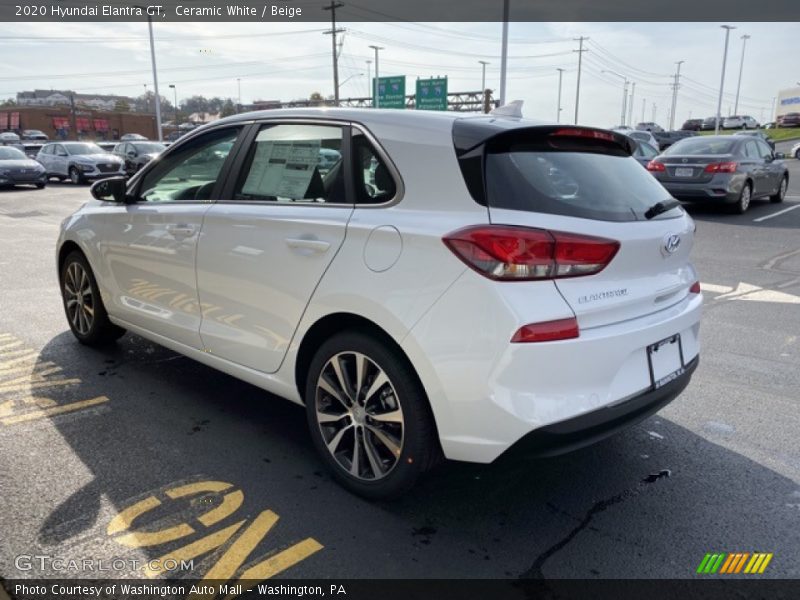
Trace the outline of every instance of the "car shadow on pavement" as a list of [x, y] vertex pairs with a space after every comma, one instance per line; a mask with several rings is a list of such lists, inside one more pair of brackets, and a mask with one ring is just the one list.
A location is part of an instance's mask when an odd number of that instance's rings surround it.
[[[567, 455], [545, 459], [529, 459], [512, 452], [490, 465], [443, 463], [409, 493], [396, 501], [371, 503], [347, 493], [332, 480], [313, 451], [302, 408], [130, 334], [103, 351], [80, 346], [67, 331], [53, 338], [39, 353], [40, 364], [61, 364], [68, 376], [82, 379], [59, 403], [104, 395], [109, 400], [100, 407], [48, 418], [70, 452], [57, 453], [58, 460], [47, 461], [51, 446], [40, 447], [29, 441], [42, 425], [20, 425], [19, 466], [40, 479], [52, 478], [52, 496], [44, 500], [15, 488], [5, 495], [12, 504], [33, 505], [47, 513], [38, 527], [37, 550], [63, 553], [62, 548], [101, 548], [119, 554], [124, 548], [109, 549], [108, 523], [118, 513], [169, 487], [199, 481], [228, 481], [244, 492], [244, 503], [236, 514], [250, 518], [269, 508], [281, 517], [264, 553], [311, 535], [325, 548], [286, 573], [292, 577], [469, 577], [552, 578], [691, 577], [706, 551], [758, 551], [776, 553], [768, 574], [797, 577], [799, 484], [771, 469], [658, 415], [600, 444]], [[179, 518], [159, 513], [157, 521], [142, 516], [135, 526], [147, 531]], [[137, 548], [151, 558], [161, 557], [170, 544]], [[691, 386], [676, 402], [693, 402]], [[180, 514], [194, 509], [187, 500]]]

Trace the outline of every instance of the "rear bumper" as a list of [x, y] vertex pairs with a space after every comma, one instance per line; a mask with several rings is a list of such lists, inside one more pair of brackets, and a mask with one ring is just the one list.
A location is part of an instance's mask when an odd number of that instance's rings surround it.
[[[699, 324], [702, 305], [702, 294], [690, 294], [672, 306], [652, 314], [612, 324], [581, 329], [578, 339], [526, 344], [509, 343], [512, 333], [522, 324], [511, 296], [519, 286], [505, 286], [505, 305], [492, 295], [492, 286], [463, 276], [414, 327], [401, 345], [415, 367], [429, 398], [446, 458], [489, 464], [522, 439], [537, 433], [544, 440], [563, 439], [555, 445], [568, 449], [593, 442], [649, 414], [676, 397], [689, 381], [699, 353]], [[652, 394], [653, 385], [648, 367], [647, 346], [679, 333], [681, 337], [684, 373]], [[536, 311], [550, 304], [547, 286], [540, 286], [532, 294], [519, 287], [520, 298], [537, 298]], [[569, 315], [547, 314], [539, 320], [562, 318]]]
[[681, 183], [669, 181], [660, 181], [673, 197], [679, 200], [689, 202], [730, 203], [735, 203], [738, 199], [744, 183], [744, 178], [716, 175], [711, 181], [702, 183]]
[[534, 456], [553, 456], [573, 451], [600, 441], [647, 418], [668, 404], [684, 391], [699, 363], [699, 354], [687, 364], [684, 374], [658, 389], [644, 392], [622, 402], [603, 407], [597, 410], [535, 430], [518, 441], [508, 452]]

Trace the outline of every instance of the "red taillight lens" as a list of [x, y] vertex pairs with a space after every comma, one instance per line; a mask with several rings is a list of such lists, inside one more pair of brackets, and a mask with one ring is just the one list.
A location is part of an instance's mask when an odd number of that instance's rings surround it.
[[555, 131], [550, 134], [552, 136], [575, 137], [583, 138], [600, 139], [608, 141], [614, 141], [615, 139], [613, 134], [609, 132], [600, 130], [579, 128], [563, 128]]
[[696, 280], [691, 286], [689, 290], [690, 293], [695, 294], [699, 294], [701, 291], [700, 282]]
[[736, 162], [721, 162], [719, 163], [713, 163], [706, 166], [704, 170], [707, 173], [735, 173], [738, 166]]
[[484, 276], [497, 280], [537, 280], [588, 275], [600, 272], [613, 258], [619, 249], [619, 242], [602, 238], [562, 232], [511, 226], [490, 225], [471, 227], [456, 231], [443, 238], [444, 243], [466, 264]]
[[511, 340], [512, 343], [525, 343], [551, 341], [570, 339], [579, 337], [579, 330], [577, 321], [574, 317], [571, 318], [539, 323], [528, 324], [520, 328], [514, 335]]
[[648, 171], [655, 172], [665, 172], [666, 170], [665, 166], [662, 162], [658, 162], [654, 159], [649, 162], [646, 167]]

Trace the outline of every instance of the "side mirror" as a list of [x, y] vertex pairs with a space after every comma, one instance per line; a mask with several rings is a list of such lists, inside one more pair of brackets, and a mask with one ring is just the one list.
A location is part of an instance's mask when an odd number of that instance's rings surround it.
[[119, 176], [106, 179], [98, 180], [91, 186], [90, 191], [94, 198], [106, 202], [125, 203], [127, 197], [126, 193], [127, 189], [127, 183], [124, 177]]
[[786, 154], [782, 152], [778, 152], [774, 153], [774, 158], [777, 160], [781, 160], [786, 158]]

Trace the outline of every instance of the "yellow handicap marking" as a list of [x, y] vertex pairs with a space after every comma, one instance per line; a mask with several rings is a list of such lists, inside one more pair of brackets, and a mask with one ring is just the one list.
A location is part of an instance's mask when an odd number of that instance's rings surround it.
[[63, 368], [50, 361], [39, 361], [39, 355], [11, 333], [0, 333], [0, 425], [12, 425], [84, 409], [108, 402], [108, 398], [103, 396], [67, 403], [59, 403], [54, 399], [39, 393], [63, 389], [81, 383], [81, 379], [61, 375]]
[[[185, 520], [177, 525], [171, 525], [158, 530], [142, 531], [134, 527], [135, 520], [163, 505], [160, 495], [165, 501], [195, 498], [200, 499], [209, 494], [222, 495], [220, 504], [193, 518], [207, 530], [236, 513], [243, 503], [244, 493], [228, 482], [214, 481], [201, 481], [168, 488], [161, 493], [154, 493], [119, 512], [108, 524], [107, 533], [116, 542], [127, 547], [151, 547], [186, 538], [189, 543], [165, 553], [145, 566], [141, 572], [147, 577], [154, 578], [168, 573], [164, 565], [189, 561], [215, 551], [222, 553], [203, 576], [197, 587], [201, 589], [220, 589], [213, 584], [233, 580], [245, 590], [262, 581], [278, 574], [323, 549], [323, 545], [310, 537], [279, 551], [273, 551], [254, 559], [250, 557], [278, 523], [280, 517], [271, 510], [264, 510], [248, 523], [248, 518], [241, 519], [210, 533], [200, 531]], [[215, 597], [211, 594], [200, 593], [188, 596], [193, 600]]]

